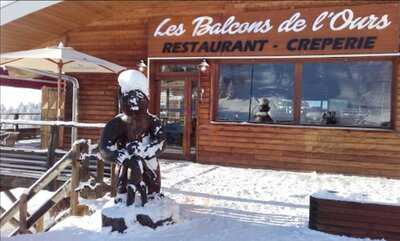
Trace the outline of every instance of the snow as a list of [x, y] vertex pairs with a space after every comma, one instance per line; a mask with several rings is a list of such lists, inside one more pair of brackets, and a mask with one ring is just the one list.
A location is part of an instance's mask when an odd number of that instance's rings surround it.
[[141, 228], [140, 224], [136, 223], [136, 215], [141, 214], [147, 215], [155, 222], [159, 220], [164, 220], [171, 217], [175, 222], [179, 222], [179, 205], [175, 201], [170, 198], [166, 197], [162, 198], [157, 197], [147, 202], [144, 207], [141, 207], [141, 202], [140, 197], [136, 194], [134, 205], [127, 207], [125, 202], [121, 202], [115, 205], [113, 200], [108, 201], [104, 206], [102, 212], [104, 215], [110, 218], [124, 218], [125, 222], [128, 227], [127, 233], [130, 233], [132, 228], [137, 230]]
[[[39, 208], [42, 203], [54, 193], [46, 190], [42, 190], [34, 196], [28, 203], [28, 212], [30, 212], [34, 211], [38, 208]], [[0, 192], [0, 204], [3, 208], [8, 209], [13, 204], [11, 200], [8, 198], [4, 192]], [[25, 189], [26, 188], [16, 188], [11, 190], [11, 193], [18, 199]]]
[[400, 204], [400, 180], [383, 178], [280, 171], [226, 167], [211, 165], [205, 165], [181, 161], [171, 161], [161, 160], [163, 194], [179, 203], [181, 221], [177, 224], [158, 228], [154, 230], [146, 227], [125, 234], [111, 233], [109, 228], [101, 228], [101, 209], [112, 199], [108, 196], [92, 201], [86, 201], [95, 212], [91, 216], [79, 217], [70, 217], [59, 223], [49, 232], [35, 235], [22, 235], [3, 240], [39, 241], [54, 240], [64, 241], [109, 240], [126, 240], [145, 241], [156, 240], [171, 241], [246, 240], [256, 241], [260, 240], [279, 241], [345, 241], [360, 240], [352, 238], [327, 234], [308, 229], [309, 201], [310, 195], [325, 190], [333, 190], [340, 193], [357, 194], [363, 193], [372, 200], [385, 203]]
[[126, 70], [120, 73], [118, 77], [118, 81], [122, 94], [127, 93], [132, 90], [139, 90], [141, 91], [148, 96], [149, 94], [148, 85], [149, 87], [149, 81], [147, 77], [141, 72], [136, 70]]
[[[367, 204], [392, 205], [390, 206], [400, 206], [400, 198], [398, 195], [397, 197], [397, 201], [396, 198], [391, 199], [387, 199], [382, 201], [380, 196], [366, 193], [361, 193], [357, 192], [355, 193], [351, 193], [347, 191], [343, 191], [339, 192], [330, 190], [323, 190], [316, 193], [312, 194], [313, 197], [321, 199], [335, 200], [340, 201], [355, 202]], [[399, 193], [400, 195], [400, 191], [399, 189]]]
[[[32, 199], [28, 201], [28, 213], [32, 213], [38, 209], [45, 201], [53, 195], [53, 192], [48, 191], [44, 190], [42, 190], [35, 195], [34, 195]], [[0, 206], [7, 210], [8, 209], [12, 206], [13, 202], [8, 198], [4, 192], [0, 192]], [[1, 229], [0, 236], [1, 236], [1, 240], [14, 230], [14, 228], [8, 224], [6, 224], [4, 229]], [[24, 188], [16, 188], [9, 191], [18, 199], [22, 193], [27, 189]], [[18, 216], [17, 219], [18, 221]]]

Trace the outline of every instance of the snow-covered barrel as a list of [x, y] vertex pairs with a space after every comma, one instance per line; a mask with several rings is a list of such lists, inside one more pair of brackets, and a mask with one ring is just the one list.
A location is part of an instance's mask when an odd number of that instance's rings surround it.
[[343, 195], [333, 191], [321, 191], [310, 196], [310, 204], [309, 227], [312, 229], [333, 234], [343, 235], [352, 237], [378, 239], [384, 239], [387, 241], [400, 241], [400, 205], [393, 203], [385, 203], [377, 202], [363, 194]]

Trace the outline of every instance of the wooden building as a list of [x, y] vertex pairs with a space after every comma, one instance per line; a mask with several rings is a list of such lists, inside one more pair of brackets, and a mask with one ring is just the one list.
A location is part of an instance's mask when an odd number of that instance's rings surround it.
[[[1, 53], [53, 45], [62, 40], [65, 45], [130, 68], [136, 68], [140, 59], [145, 61], [150, 79], [151, 111], [161, 116], [168, 134], [169, 154], [203, 163], [292, 170], [299, 170], [393, 177], [400, 178], [400, 73], [399, 50], [400, 6], [398, 1], [180, 1], [86, 2], [64, 1], [1, 26]], [[106, 122], [118, 112], [116, 75], [106, 74], [76, 74], [80, 85], [79, 108], [81, 122]], [[79, 137], [99, 140], [100, 130], [79, 130]], [[262, 121], [266, 114], [262, 109], [268, 101], [270, 121]], [[203, 72], [198, 66], [203, 63]]]

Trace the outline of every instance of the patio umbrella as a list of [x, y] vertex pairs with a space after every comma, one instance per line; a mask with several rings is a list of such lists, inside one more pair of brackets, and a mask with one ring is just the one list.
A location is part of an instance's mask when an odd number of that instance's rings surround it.
[[0, 66], [8, 66], [24, 68], [28, 68], [56, 72], [59, 76], [57, 85], [58, 89], [57, 100], [57, 118], [59, 121], [61, 113], [60, 109], [61, 79], [62, 73], [66, 72], [87, 73], [118, 73], [127, 68], [96, 57], [77, 51], [70, 47], [64, 47], [61, 42], [57, 47], [50, 47], [30, 50], [6, 53], [0, 55]]

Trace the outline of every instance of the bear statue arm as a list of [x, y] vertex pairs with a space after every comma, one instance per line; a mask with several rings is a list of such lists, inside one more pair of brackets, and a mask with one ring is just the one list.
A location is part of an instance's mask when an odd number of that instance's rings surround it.
[[124, 130], [122, 121], [118, 118], [114, 118], [106, 124], [105, 128], [103, 130], [100, 140], [100, 146], [99, 144], [100, 153], [103, 159], [108, 162], [114, 162], [116, 161], [118, 157], [119, 151], [117, 148], [117, 143], [120, 142], [124, 134]]
[[146, 147], [147, 150], [150, 150], [148, 154], [150, 154], [144, 157], [145, 161], [159, 156], [165, 148], [166, 144], [166, 136], [162, 126], [161, 122], [158, 118], [154, 117], [152, 121], [152, 123], [150, 133], [150, 142]]

